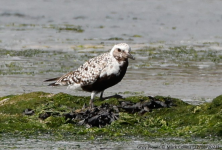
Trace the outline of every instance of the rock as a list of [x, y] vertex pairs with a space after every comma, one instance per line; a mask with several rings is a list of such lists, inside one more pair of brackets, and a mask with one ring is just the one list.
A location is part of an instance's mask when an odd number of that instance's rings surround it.
[[77, 111], [63, 114], [66, 118], [67, 119], [69, 119], [75, 122], [77, 121], [78, 123], [76, 124], [80, 125], [84, 125], [87, 127], [102, 127], [112, 123], [113, 121], [118, 119], [119, 115], [118, 113], [119, 111], [117, 107], [116, 106], [112, 106], [106, 103], [98, 107], [94, 106], [91, 110], [90, 108], [82, 109], [81, 111]]
[[[66, 123], [72, 123], [80, 125], [84, 125], [87, 127], [103, 127], [110, 124], [119, 118], [119, 112], [136, 113], [142, 115], [148, 112], [152, 111], [152, 109], [164, 108], [173, 106], [172, 100], [171, 98], [159, 97], [158, 98], [149, 96], [147, 100], [139, 100], [141, 101], [135, 103], [130, 101], [122, 101], [124, 100], [119, 101], [119, 105], [113, 105], [106, 103], [101, 104], [101, 106], [94, 106], [93, 108], [89, 108], [85, 103], [82, 108], [83, 109], [75, 109], [77, 110], [72, 109], [71, 112], [65, 113], [64, 112], [48, 110], [43, 110], [45, 111], [38, 115], [40, 119], [44, 120], [51, 116], [61, 116], [65, 117]], [[25, 114], [23, 115], [32, 115], [34, 114], [34, 110], [30, 109], [26, 109], [23, 113]]]
[[40, 114], [39, 113], [39, 118], [43, 120], [44, 120], [51, 116], [60, 116], [60, 113], [59, 112], [47, 111], [48, 112], [44, 112]]
[[51, 116], [52, 112], [47, 112], [39, 114], [39, 118], [43, 120], [44, 120]]
[[130, 113], [137, 113], [141, 115], [145, 114], [144, 113], [152, 111], [152, 109], [162, 108], [169, 107], [172, 105], [172, 101], [170, 99], [166, 99], [160, 100], [156, 98], [149, 96], [149, 100], [140, 100], [140, 102], [135, 103], [128, 101], [119, 101], [119, 105], [118, 106], [107, 104], [109, 103], [104, 103], [100, 106], [99, 107], [95, 106], [92, 108], [86, 108], [86, 104], [83, 105], [82, 109], [73, 111], [72, 112], [63, 114], [63, 117], [64, 115], [67, 121], [67, 119], [73, 122], [75, 122], [79, 125], [84, 125], [87, 127], [102, 127], [112, 123], [113, 121], [117, 120], [119, 116], [119, 112], [124, 111]]
[[68, 113], [63, 114], [63, 116], [65, 116], [66, 121], [68, 119], [72, 119], [76, 117], [76, 114], [72, 112]]
[[155, 98], [155, 97], [148, 96], [149, 100], [141, 100], [140, 102], [134, 103], [127, 101], [121, 101], [119, 106], [117, 107], [124, 110], [129, 113], [134, 113], [139, 112], [139, 114], [144, 114], [146, 112], [152, 111], [152, 109], [164, 108], [173, 106], [172, 101], [169, 99], [163, 99], [165, 100], [161, 101], [160, 100]]
[[28, 108], [24, 110], [23, 113], [25, 115], [32, 115], [36, 112], [33, 110]]

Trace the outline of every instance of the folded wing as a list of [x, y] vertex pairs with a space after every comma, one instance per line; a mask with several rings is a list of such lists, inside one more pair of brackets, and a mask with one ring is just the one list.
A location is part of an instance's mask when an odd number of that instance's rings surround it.
[[105, 53], [103, 54], [93, 58], [86, 62], [82, 65], [76, 70], [68, 73], [62, 76], [62, 77], [45, 80], [45, 82], [53, 81], [57, 81], [48, 85], [52, 86], [62, 85], [67, 86], [65, 85], [79, 84], [82, 86], [89, 85], [93, 84], [99, 77], [101, 73], [105, 68], [106, 71], [106, 68], [111, 60], [110, 55], [109, 53]]

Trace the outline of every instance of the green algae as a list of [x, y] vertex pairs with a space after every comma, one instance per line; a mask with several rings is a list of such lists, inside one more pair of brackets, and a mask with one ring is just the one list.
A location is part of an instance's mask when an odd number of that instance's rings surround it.
[[122, 38], [117, 37], [113, 37], [108, 39], [109, 40], [115, 40], [113, 41], [118, 40], [125, 40]]
[[132, 37], [136, 37], [141, 38], [143, 36], [139, 35], [135, 34], [137, 35], [133, 35]]
[[[0, 68], [1, 66], [0, 74], [4, 75], [21, 74], [31, 75], [42, 74], [49, 71], [52, 72], [66, 72], [72, 68], [73, 68], [73, 64], [75, 64], [75, 62], [73, 63], [73, 59], [69, 59], [74, 57], [73, 56], [64, 52], [52, 51], [47, 51], [36, 49], [27, 49], [19, 51], [15, 50], [12, 50], [0, 49], [0, 53], [2, 61], [0, 61]], [[68, 60], [72, 63], [67, 63], [67, 64], [56, 61], [47, 61], [50, 59], [63, 59]], [[53, 70], [49, 67], [47, 66], [53, 66], [58, 66]]]
[[[110, 125], [100, 128], [95, 127], [89, 128], [77, 125], [75, 121], [67, 119], [62, 114], [76, 110], [81, 109], [84, 104], [88, 104], [90, 97], [73, 96], [65, 93], [52, 94], [41, 92], [35, 92], [19, 95], [12, 95], [0, 98], [0, 132], [1, 133], [28, 135], [40, 135], [45, 133], [49, 133], [61, 137], [68, 135], [81, 136], [87, 139], [93, 139], [102, 136], [105, 138], [114, 139], [120, 139], [126, 136], [153, 137], [163, 138], [164, 137], [209, 137], [222, 138], [222, 96], [218, 96], [210, 103], [206, 103], [197, 106], [188, 104], [176, 98], [157, 96], [155, 98], [161, 101], [169, 100], [173, 102], [173, 106], [168, 108], [161, 108], [155, 109], [142, 115], [135, 113], [129, 113], [122, 111], [119, 114], [119, 119], [115, 121]], [[96, 99], [94, 104], [98, 106], [103, 103], [107, 103], [115, 105], [118, 105], [120, 99], [111, 98], [111, 99], [103, 101]], [[151, 100], [145, 96], [135, 96], [133, 97], [129, 97], [125, 99], [127, 101], [138, 102], [142, 100], [149, 101]], [[28, 108], [32, 109], [35, 111], [34, 115], [27, 116], [23, 114], [23, 111]], [[51, 116], [44, 120], [40, 119], [39, 115], [45, 112], [52, 112]], [[1, 102], [6, 99], [8, 100], [1, 104]]]
[[0, 54], [3, 55], [18, 56], [31, 57], [44, 53], [50, 53], [49, 51], [45, 51], [37, 49], [29, 49], [18, 51], [14, 50], [10, 50], [0, 49]]
[[81, 26], [78, 26], [70, 24], [66, 24], [60, 25], [51, 24], [47, 26], [43, 26], [43, 28], [50, 28], [55, 29], [59, 31], [71, 31], [79, 33], [85, 32], [84, 31]]
[[80, 33], [84, 31], [80, 26], [74, 27], [67, 26], [65, 27], [59, 27], [58, 30], [60, 31], [64, 30], [68, 31], [72, 31], [79, 32]]
[[142, 55], [146, 54], [148, 57], [147, 61], [142, 62], [144, 63], [136, 64], [137, 67], [142, 68], [149, 68], [153, 66], [158, 66], [165, 65], [163, 64], [169, 65], [169, 64], [177, 67], [188, 68], [193, 68], [197, 67], [202, 64], [214, 65], [218, 68], [221, 64], [222, 60], [222, 54], [220, 51], [209, 49], [207, 50], [203, 48], [204, 49], [197, 49], [196, 47], [188, 46], [178, 46], [166, 48], [159, 46], [157, 47], [148, 47], [137, 50], [137, 54], [141, 54]]
[[18, 29], [14, 29], [19, 31], [26, 30], [32, 30], [32, 29], [37, 27], [40, 28], [38, 27], [44, 28], [55, 29], [59, 31], [71, 31], [79, 33], [85, 32], [84, 31], [81, 26], [74, 25], [70, 24], [58, 24], [60, 25], [54, 24], [48, 24], [50, 25], [44, 24], [17, 24], [13, 23], [11, 24], [7, 24], [6, 27], [16, 28]]
[[[77, 45], [70, 47], [74, 50], [69, 52], [49, 51], [37, 49], [27, 49], [19, 51], [15, 50], [10, 50], [0, 49], [1, 58], [4, 60], [0, 62], [1, 71], [0, 69], [0, 75], [12, 75], [17, 74], [36, 75], [43, 74], [46, 72], [57, 73], [61, 73], [67, 72], [77, 67], [90, 58], [94, 56], [94, 53], [99, 54], [103, 51], [99, 50], [104, 48], [103, 44], [95, 46], [96, 45]], [[160, 46], [154, 47], [147, 47], [131, 52], [143, 57], [144, 61], [133, 62], [129, 65], [133, 68], [135, 67], [140, 69], [145, 68], [153, 69], [171, 66], [175, 68], [185, 68], [182, 73], [186, 73], [191, 74], [191, 70], [189, 72], [188, 69], [192, 69], [192, 71], [197, 68], [198, 69], [206, 69], [211, 71], [213, 67], [217, 68], [221, 67], [222, 55], [220, 51], [208, 49], [209, 50], [197, 50], [195, 47], [181, 46], [170, 47], [166, 49], [166, 48]], [[166, 75], [161, 72], [156, 74], [161, 76]], [[87, 49], [88, 55], [83, 54]], [[27, 68], [29, 69], [24, 69], [24, 67]], [[55, 67], [48, 67], [53, 66]], [[48, 61], [53, 60], [54, 61]], [[168, 83], [165, 84], [168, 85]]]

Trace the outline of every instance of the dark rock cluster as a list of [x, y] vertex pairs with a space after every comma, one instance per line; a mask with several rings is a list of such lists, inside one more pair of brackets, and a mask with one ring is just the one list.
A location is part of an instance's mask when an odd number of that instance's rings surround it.
[[[85, 108], [85, 104], [82, 109], [77, 110], [67, 113], [56, 112], [50, 111], [46, 111], [43, 113], [39, 114], [39, 118], [43, 120], [51, 116], [64, 116], [66, 120], [79, 125], [84, 125], [88, 127], [103, 127], [103, 126], [111, 124], [113, 121], [117, 120], [119, 116], [119, 112], [136, 113], [141, 114], [141, 115], [147, 112], [149, 112], [153, 109], [161, 108], [170, 107], [173, 105], [171, 98], [166, 98], [162, 100], [162, 101], [154, 97], [149, 96], [148, 98], [150, 99], [146, 100], [141, 100], [140, 102], [134, 103], [130, 101], [119, 101], [119, 105], [111, 105], [107, 103], [105, 103], [100, 106], [95, 106], [92, 108]], [[26, 115], [33, 115], [34, 111], [30, 109], [26, 109], [23, 113]]]
[[28, 108], [24, 110], [23, 113], [25, 115], [32, 115], [36, 112], [33, 110]]
[[106, 103], [98, 107], [96, 107], [96, 106], [90, 109], [90, 108], [80, 110], [79, 112], [72, 112], [64, 114], [64, 115], [66, 119], [70, 119], [78, 122], [77, 123], [77, 124], [82, 125], [84, 125], [88, 127], [95, 127], [93, 126], [99, 127], [106, 126], [104, 125], [110, 124], [114, 121], [118, 119], [119, 116], [118, 109], [115, 109], [116, 106], [112, 106]]
[[44, 120], [51, 116], [60, 116], [60, 113], [58, 112], [49, 111], [45, 111], [44, 113], [39, 114], [39, 118], [43, 120]]
[[167, 98], [162, 101], [161, 101], [158, 99], [154, 97], [149, 96], [149, 100], [142, 100], [139, 102], [135, 103], [128, 101], [120, 101], [120, 106], [117, 107], [121, 109], [122, 109], [127, 112], [130, 113], [134, 113], [138, 112], [139, 114], [143, 114], [147, 112], [149, 112], [153, 109], [163, 108], [170, 107], [173, 105], [172, 100]]

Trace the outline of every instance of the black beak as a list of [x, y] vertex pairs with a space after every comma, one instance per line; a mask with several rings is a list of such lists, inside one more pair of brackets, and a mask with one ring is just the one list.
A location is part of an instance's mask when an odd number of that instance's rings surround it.
[[128, 54], [128, 58], [135, 60], [135, 57], [133, 56], [129, 53]]

